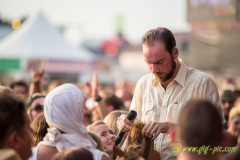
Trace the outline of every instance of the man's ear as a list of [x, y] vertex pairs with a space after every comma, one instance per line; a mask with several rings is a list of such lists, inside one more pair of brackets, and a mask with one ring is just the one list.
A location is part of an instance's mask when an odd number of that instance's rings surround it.
[[8, 147], [13, 149], [17, 151], [18, 151], [20, 146], [19, 147], [20, 136], [17, 131], [13, 131], [7, 139], [7, 143]]
[[173, 142], [177, 142], [176, 134], [177, 136], [175, 127], [172, 127], [171, 131], [170, 129], [169, 135], [172, 143]]
[[229, 143], [230, 137], [231, 135], [226, 131], [224, 131], [223, 134], [220, 144], [221, 147], [227, 147], [228, 143]]
[[179, 51], [177, 47], [174, 47], [172, 50], [172, 55], [174, 59], [177, 59], [179, 54]]

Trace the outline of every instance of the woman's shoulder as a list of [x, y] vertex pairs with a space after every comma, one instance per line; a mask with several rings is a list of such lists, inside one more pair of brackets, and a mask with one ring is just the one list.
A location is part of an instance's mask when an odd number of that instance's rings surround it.
[[45, 142], [40, 142], [34, 149], [32, 153], [32, 156], [28, 159], [31, 160], [44, 160], [53, 158], [53, 156], [55, 156], [58, 152], [55, 146], [51, 146], [50, 144], [50, 146], [43, 144]]
[[56, 148], [56, 147], [49, 146], [43, 145], [41, 145], [38, 149], [37, 156], [37, 160], [41, 160], [52, 159], [55, 155], [59, 153]]

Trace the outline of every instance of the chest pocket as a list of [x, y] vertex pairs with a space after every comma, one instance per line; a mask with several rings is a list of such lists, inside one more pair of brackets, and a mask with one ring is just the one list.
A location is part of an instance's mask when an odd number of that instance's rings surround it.
[[182, 108], [184, 107], [185, 103], [186, 102], [178, 102], [178, 104], [173, 104], [172, 108], [171, 121], [174, 123], [178, 123], [178, 120], [179, 114]]
[[154, 103], [145, 103], [144, 105], [143, 103], [141, 110], [144, 115], [145, 115], [150, 111], [154, 110]]
[[178, 104], [173, 104], [173, 109], [177, 110], [178, 111], [179, 111], [184, 107], [185, 103], [186, 102], [178, 102]]

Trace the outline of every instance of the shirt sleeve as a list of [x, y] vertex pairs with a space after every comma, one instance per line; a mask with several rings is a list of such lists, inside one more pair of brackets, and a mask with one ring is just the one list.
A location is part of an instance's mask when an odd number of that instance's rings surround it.
[[137, 117], [140, 121], [141, 120], [142, 114], [141, 110], [142, 104], [142, 84], [140, 79], [136, 85], [134, 92], [133, 98], [130, 106], [129, 111], [134, 110], [137, 112]]
[[210, 101], [216, 106], [219, 111], [223, 121], [224, 124], [226, 121], [224, 117], [224, 115], [223, 111], [221, 107], [221, 101], [218, 91], [218, 89], [215, 83], [211, 78], [207, 78], [203, 85], [201, 92], [202, 90], [202, 97]]

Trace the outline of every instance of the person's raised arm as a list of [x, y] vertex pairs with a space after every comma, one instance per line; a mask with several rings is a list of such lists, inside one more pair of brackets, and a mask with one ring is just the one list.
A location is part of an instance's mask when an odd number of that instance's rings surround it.
[[105, 105], [103, 101], [99, 95], [98, 92], [97, 88], [98, 86], [98, 82], [97, 73], [95, 72], [94, 71], [92, 80], [91, 85], [87, 82], [85, 83], [88, 91], [89, 93], [90, 91], [89, 95], [91, 95], [92, 99], [93, 97], [96, 102], [97, 100], [96, 106], [95, 106], [99, 115], [101, 120], [103, 120], [109, 112], [108, 108]]
[[44, 73], [44, 69], [39, 70], [41, 71], [37, 71], [34, 69], [32, 69], [31, 76], [31, 81], [29, 89], [29, 96], [34, 95], [32, 94], [39, 92], [37, 93], [41, 93], [40, 84], [40, 83], [43, 78]]

